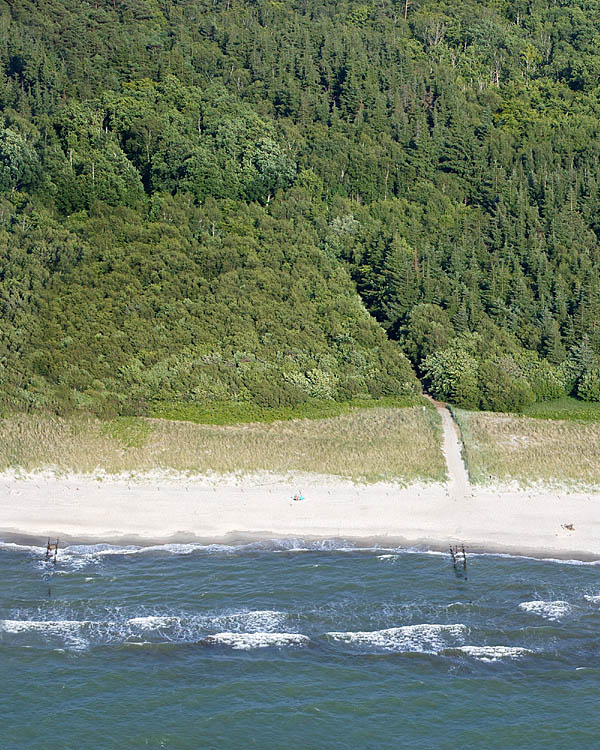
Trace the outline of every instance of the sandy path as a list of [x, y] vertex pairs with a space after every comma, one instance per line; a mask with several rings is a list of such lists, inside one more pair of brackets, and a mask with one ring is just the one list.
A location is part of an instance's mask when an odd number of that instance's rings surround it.
[[442, 419], [443, 441], [442, 449], [446, 460], [449, 478], [448, 489], [451, 500], [463, 500], [471, 496], [471, 488], [467, 471], [462, 457], [461, 444], [458, 433], [458, 428], [447, 407], [442, 403], [428, 397], [435, 406]]

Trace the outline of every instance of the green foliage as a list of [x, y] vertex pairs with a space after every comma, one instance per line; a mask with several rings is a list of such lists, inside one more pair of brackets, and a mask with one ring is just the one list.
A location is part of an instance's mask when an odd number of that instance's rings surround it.
[[25, 190], [36, 186], [40, 175], [40, 161], [36, 151], [21, 134], [8, 128], [0, 128], [0, 192], [5, 192], [17, 190]]
[[403, 337], [404, 341], [403, 346], [407, 355], [415, 365], [419, 368], [423, 360], [431, 354], [448, 346], [453, 330], [449, 317], [446, 311], [437, 305], [425, 303], [417, 305], [411, 310], [407, 326]]
[[467, 334], [455, 338], [447, 348], [429, 355], [423, 362], [425, 378], [434, 396], [466, 408], [510, 412], [520, 412], [535, 401], [560, 397], [565, 395], [564, 385], [558, 369], [532, 352], [524, 352], [517, 347], [501, 347], [501, 340], [493, 342], [478, 334]]
[[1, 11], [4, 44], [0, 46], [0, 404], [13, 408], [93, 411], [107, 416], [142, 412], [158, 401], [256, 403], [268, 408], [299, 407], [313, 399], [338, 400], [415, 393], [419, 387], [408, 360], [439, 396], [486, 408], [523, 408], [532, 399], [553, 399], [565, 392], [593, 398], [600, 350], [600, 89], [600, 18], [596, 2], [421, 2], [405, 6], [389, 2], [309, 0], [305, 4], [257, 2], [76, 3], [72, 0], [32, 3], [16, 0]]
[[[143, 412], [156, 400], [183, 401], [197, 404], [229, 399], [265, 407], [293, 407], [311, 399], [343, 400], [356, 395], [380, 397], [419, 393], [419, 385], [406, 358], [365, 311], [344, 268], [318, 248], [309, 222], [299, 219], [295, 223], [271, 217], [264, 208], [237, 203], [207, 203], [201, 208], [175, 197], [156, 198], [149, 217], [133, 210], [96, 204], [93, 214], [73, 214], [63, 227], [46, 230], [46, 249], [54, 248], [54, 235], [65, 244], [55, 251], [42, 253], [39, 263], [41, 279], [34, 291], [38, 314], [24, 358], [28, 379], [24, 379], [17, 366], [23, 339], [6, 343], [7, 369], [3, 387], [5, 402], [19, 408], [60, 408], [62, 414], [83, 408], [104, 417]], [[28, 265], [14, 267], [14, 279], [28, 283], [27, 271], [32, 265], [26, 253], [13, 253], [12, 260], [20, 259]], [[11, 300], [16, 321], [27, 318], [27, 297]], [[296, 245], [285, 244], [290, 233], [295, 232]], [[77, 247], [75, 257], [63, 248]]]
[[539, 403], [536, 403], [524, 409], [523, 414], [527, 416], [543, 419], [595, 422], [600, 421], [600, 404], [586, 402], [570, 397], [564, 397], [557, 400]]
[[437, 399], [450, 402], [465, 408], [478, 408], [481, 397], [479, 383], [479, 365], [475, 357], [461, 346], [457, 345], [429, 355], [425, 359], [423, 363], [423, 369], [426, 382], [431, 392]]
[[488, 360], [482, 363], [479, 372], [481, 395], [479, 406], [485, 410], [498, 411], [521, 412], [523, 408], [535, 402], [535, 396], [528, 382], [522, 377], [513, 377], [502, 363]]
[[532, 353], [528, 353], [515, 358], [522, 376], [527, 382], [537, 401], [549, 401], [559, 399], [568, 393], [569, 389], [559, 368], [544, 360], [540, 359]]
[[395, 398], [368, 399], [360, 398], [344, 402], [322, 401], [311, 399], [297, 406], [268, 407], [246, 402], [236, 403], [229, 401], [215, 402], [203, 405], [176, 403], [155, 403], [151, 410], [151, 416], [164, 419], [188, 421], [201, 424], [212, 424], [217, 425], [282, 421], [298, 419], [322, 419], [341, 415], [357, 409], [382, 407], [383, 408], [403, 408], [417, 405], [429, 409], [433, 408], [430, 402], [419, 396], [406, 396]]
[[582, 400], [592, 402], [600, 402], [600, 368], [593, 368], [584, 373], [578, 385], [578, 395]]

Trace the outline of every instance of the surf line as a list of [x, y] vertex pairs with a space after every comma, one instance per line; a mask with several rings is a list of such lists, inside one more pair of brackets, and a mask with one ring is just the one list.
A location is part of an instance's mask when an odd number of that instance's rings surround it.
[[[55, 542], [51, 544], [50, 538], [48, 538], [46, 547], [45, 560], [46, 563], [51, 562], [55, 567], [57, 563], [57, 558], [59, 547], [59, 539], [57, 538]], [[49, 584], [48, 589], [48, 597], [51, 598], [51, 587]]]

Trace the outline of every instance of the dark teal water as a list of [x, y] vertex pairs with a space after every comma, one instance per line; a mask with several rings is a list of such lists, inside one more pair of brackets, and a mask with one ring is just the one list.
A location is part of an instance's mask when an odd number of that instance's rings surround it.
[[302, 748], [322, 750], [349, 748], [599, 748], [600, 608], [600, 565], [495, 556], [470, 556], [468, 581], [455, 578], [447, 555], [400, 550], [358, 549], [331, 541], [307, 546], [297, 540], [235, 547], [180, 545], [149, 548], [71, 547], [61, 552], [56, 569], [41, 562], [43, 549], [1, 544], [0, 667], [4, 685], [0, 698], [0, 747], [4, 750], [49, 746], [63, 750], [86, 748]]

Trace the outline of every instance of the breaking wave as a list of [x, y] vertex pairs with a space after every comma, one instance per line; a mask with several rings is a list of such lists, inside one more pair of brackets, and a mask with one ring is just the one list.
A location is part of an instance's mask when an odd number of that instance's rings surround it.
[[210, 635], [203, 639], [202, 643], [208, 645], [214, 645], [230, 647], [235, 650], [249, 650], [258, 648], [275, 647], [304, 646], [310, 642], [310, 638], [305, 635], [297, 633], [263, 632], [245, 633], [222, 632], [212, 635]]
[[467, 645], [459, 646], [454, 650], [459, 651], [467, 655], [484, 662], [495, 662], [504, 659], [516, 659], [521, 658], [534, 652], [529, 649], [521, 647], [501, 646], [480, 646]]
[[548, 620], [557, 621], [570, 615], [573, 610], [572, 606], [569, 602], [561, 600], [551, 601], [535, 600], [520, 603], [518, 606], [521, 610], [544, 618]]
[[584, 595], [584, 599], [589, 602], [595, 604], [600, 604], [600, 595]]
[[58, 643], [69, 648], [79, 649], [94, 645], [110, 645], [126, 643], [138, 643], [142, 638], [144, 642], [191, 643], [199, 642], [218, 631], [225, 629], [230, 633], [248, 635], [256, 632], [262, 635], [276, 632], [285, 626], [287, 614], [269, 609], [211, 615], [190, 614], [184, 615], [170, 615], [152, 614], [113, 620], [44, 620], [6, 619], [0, 620], [0, 640], [4, 634], [15, 636], [21, 645], [35, 645], [39, 643]]
[[[156, 554], [160, 553], [169, 555], [182, 556], [197, 554], [219, 554], [224, 555], [265, 552], [376, 552], [380, 561], [395, 560], [399, 555], [412, 554], [439, 556], [448, 556], [447, 552], [418, 546], [383, 546], [379, 544], [363, 545], [341, 538], [326, 538], [315, 540], [307, 540], [299, 537], [232, 543], [211, 543], [207, 544], [198, 542], [182, 543], [175, 542], [151, 545], [122, 545], [105, 543], [91, 544], [72, 544], [59, 549], [59, 562], [68, 563], [77, 568], [109, 556]], [[471, 552], [469, 556], [473, 558], [501, 558], [517, 560], [528, 560], [574, 566], [600, 566], [600, 560], [584, 560], [533, 557], [526, 555], [492, 552]], [[0, 549], [29, 553], [43, 558], [46, 546], [19, 544], [0, 540]]]
[[3, 633], [15, 635], [19, 641], [24, 640], [24, 645], [30, 645], [31, 635], [34, 640], [41, 638], [47, 643], [64, 646], [76, 650], [85, 649], [90, 644], [89, 635], [91, 631], [97, 629], [100, 623], [88, 621], [57, 620], [53, 621], [17, 620], [0, 620], [0, 639]]
[[453, 645], [452, 641], [462, 641], [467, 630], [465, 624], [453, 624], [449, 625], [437, 624], [416, 624], [373, 631], [359, 631], [329, 632], [325, 635], [334, 642], [340, 642], [351, 646], [368, 647], [394, 652], [411, 652], [434, 653]]

